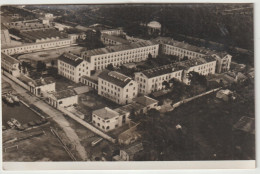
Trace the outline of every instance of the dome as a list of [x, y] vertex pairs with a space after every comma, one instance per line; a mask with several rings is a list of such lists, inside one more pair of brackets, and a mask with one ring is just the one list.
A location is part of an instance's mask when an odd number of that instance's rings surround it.
[[151, 21], [150, 24], [149, 22], [147, 26], [153, 28], [157, 28], [157, 29], [161, 28], [161, 24], [159, 22], [155, 21]]

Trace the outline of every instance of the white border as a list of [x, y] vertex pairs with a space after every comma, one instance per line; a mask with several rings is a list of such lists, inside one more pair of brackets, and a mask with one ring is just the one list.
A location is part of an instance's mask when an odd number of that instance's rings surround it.
[[[247, 173], [260, 173], [259, 164], [259, 141], [260, 143], [259, 134], [259, 128], [256, 126], [256, 144], [257, 142], [256, 150], [257, 168], [253, 170], [237, 170], [238, 169], [254, 167], [254, 161], [198, 161], [154, 162], [83, 162], [38, 162], [26, 163], [8, 162], [2, 163], [2, 157], [1, 161], [2, 168], [0, 173], [10, 173], [2, 170], [4, 164], [5, 169], [29, 170], [27, 169], [33, 170], [41, 170], [41, 173], [54, 173], [54, 170], [63, 170], [61, 171], [55, 171], [55, 173], [83, 173], [87, 172], [79, 170], [99, 170], [97, 171], [88, 171], [88, 173], [105, 173], [109, 172], [118, 173], [133, 173], [133, 171], [128, 170], [135, 170], [134, 173], [155, 173], [161, 172], [166, 173], [215, 173], [213, 174], [222, 173], [230, 173], [234, 174]], [[255, 90], [256, 96], [256, 123], [259, 127], [260, 123], [258, 116], [258, 102], [260, 95], [258, 92], [259, 86], [259, 69], [258, 71], [259, 63], [259, 45], [260, 35], [259, 31], [260, 3], [255, 0], [201, 0], [197, 1], [193, 0], [175, 0], [177, 1], [169, 0], [165, 0], [161, 1], [157, 0], [141, 0], [143, 1], [134, 0], [73, 0], [75, 1], [67, 0], [1, 0], [0, 4], [74, 4], [91, 4], [114, 3], [186, 3], [250, 3], [254, 3], [255, 41], [255, 58], [256, 86]], [[196, 170], [200, 168], [208, 169], [211, 168], [221, 168], [218, 170]], [[168, 170], [173, 168], [178, 169], [195, 169], [193, 170]], [[236, 170], [221, 170], [222, 169], [229, 169], [231, 168], [236, 168]], [[22, 171], [21, 173], [36, 173], [34, 172]], [[106, 170], [111, 170], [113, 169], [119, 169], [116, 171], [103, 171]], [[0, 145], [0, 155], [2, 156], [2, 149]], [[42, 172], [45, 170], [53, 170], [49, 171]], [[0, 136], [2, 142], [2, 133]], [[19, 171], [11, 173], [20, 173]]]

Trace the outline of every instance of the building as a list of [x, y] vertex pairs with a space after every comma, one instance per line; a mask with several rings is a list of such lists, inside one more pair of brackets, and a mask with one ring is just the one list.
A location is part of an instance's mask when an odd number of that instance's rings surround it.
[[54, 17], [53, 14], [49, 13], [46, 13], [44, 16], [44, 17], [49, 19]]
[[158, 102], [160, 102], [156, 100], [147, 96], [139, 96], [141, 97], [134, 98], [133, 101], [134, 103], [139, 104], [143, 106], [142, 110], [143, 111], [141, 112], [146, 114], [148, 110], [149, 111], [151, 109], [157, 109], [158, 105]]
[[111, 64], [114, 66], [119, 66], [126, 63], [143, 61], [147, 59], [149, 54], [151, 54], [154, 58], [158, 55], [159, 45], [157, 42], [151, 41], [145, 41], [141, 42], [138, 42], [132, 43], [128, 45], [121, 45], [113, 46], [102, 48], [91, 50], [86, 51], [82, 52], [81, 57], [83, 57], [89, 64], [91, 70], [100, 70], [104, 69], [108, 66], [107, 65]]
[[137, 96], [138, 92], [138, 86], [136, 82], [129, 77], [115, 71], [111, 71], [105, 70], [99, 74], [98, 79], [98, 94], [114, 102], [122, 105], [126, 104], [131, 103], [133, 99]]
[[48, 103], [54, 107], [56, 108], [63, 107], [67, 107], [78, 103], [78, 96], [74, 90], [72, 89], [68, 89], [57, 92], [54, 92], [50, 94], [49, 93], [48, 99]]
[[129, 123], [129, 129], [128, 129], [122, 133], [118, 135], [118, 141], [119, 145], [127, 145], [131, 144], [135, 142], [140, 138], [141, 138], [141, 134], [137, 132], [137, 127], [140, 123], [137, 124], [131, 121]]
[[65, 47], [66, 47], [70, 46], [72, 42], [70, 38], [65, 38], [67, 39], [51, 40], [47, 42], [29, 43], [24, 44], [16, 46], [4, 47], [2, 47], [2, 52], [8, 55], [20, 54], [24, 54], [34, 52], [41, 51], [58, 48]]
[[210, 57], [205, 57], [203, 58], [196, 58], [171, 64], [166, 65], [150, 69], [140, 72], [135, 73], [135, 80], [138, 84], [139, 93], [146, 94], [150, 94], [151, 92], [155, 92], [164, 89], [165, 87], [162, 82], [169, 82], [170, 79], [174, 78], [187, 84], [191, 83], [190, 82], [188, 78], [188, 73], [192, 71], [198, 72], [202, 75], [215, 74], [216, 61], [214, 58]]
[[151, 35], [160, 35], [161, 33], [161, 24], [159, 22], [155, 21], [152, 21], [147, 24], [148, 34]]
[[64, 31], [64, 29], [70, 29], [73, 27], [66, 25], [60, 23], [54, 22], [53, 21], [54, 27], [55, 28], [59, 31]]
[[122, 31], [123, 30], [118, 28], [116, 29], [105, 29], [101, 30], [101, 34], [103, 35], [104, 34], [116, 36], [120, 36], [126, 34]]
[[178, 56], [182, 60], [185, 56], [189, 59], [198, 58], [202, 58], [207, 56], [211, 56], [215, 58], [217, 62], [216, 63], [216, 71], [217, 73], [221, 73], [229, 71], [231, 62], [232, 56], [225, 52], [218, 51], [207, 49], [204, 47], [198, 47], [184, 42], [180, 42], [168, 37], [159, 37], [155, 39], [155, 40], [160, 43], [161, 48], [160, 50], [162, 54], [173, 55]]
[[1, 65], [2, 69], [6, 71], [15, 77], [21, 76], [20, 75], [19, 64], [20, 62], [16, 59], [10, 56], [3, 53], [1, 53]]
[[92, 116], [92, 123], [98, 128], [105, 132], [107, 132], [122, 126], [122, 125], [126, 124], [130, 121], [128, 117], [129, 117], [130, 113], [129, 113], [122, 111], [117, 110], [113, 110], [107, 107], [93, 111]]
[[127, 40], [117, 36], [105, 34], [102, 34], [101, 37], [101, 42], [102, 40], [103, 44], [108, 45], [116, 45], [125, 44], [129, 44], [129, 42]]
[[138, 92], [144, 94], [149, 94], [153, 92], [161, 90], [164, 88], [163, 83], [165, 81], [169, 82], [170, 79], [174, 78], [180, 80], [178, 81], [182, 81], [182, 73], [183, 69], [175, 64], [168, 64], [170, 65], [166, 65], [158, 67], [157, 67], [140, 72], [136, 72], [135, 75], [135, 80], [138, 84]]
[[76, 83], [80, 82], [80, 78], [85, 75], [90, 75], [90, 71], [86, 63], [82, 58], [77, 56], [70, 53], [63, 53], [58, 59], [57, 66], [58, 64], [58, 74], [59, 74], [75, 82]]
[[11, 44], [11, 40], [9, 32], [7, 28], [2, 24], [1, 25], [1, 44], [2, 46], [6, 45], [10, 45]]
[[46, 97], [50, 92], [54, 92], [56, 91], [55, 84], [56, 84], [54, 79], [52, 77], [48, 77], [46, 78], [42, 78], [35, 80], [32, 81], [28, 83], [30, 87], [30, 92], [37, 96], [42, 97]]
[[136, 154], [143, 150], [143, 146], [142, 143], [135, 143], [131, 145], [130, 145], [127, 147], [121, 150], [120, 151], [120, 160], [125, 161], [133, 161]]
[[222, 52], [213, 54], [211, 55], [215, 58], [217, 62], [216, 67], [216, 71], [217, 73], [221, 73], [226, 72], [230, 70], [230, 67], [232, 56], [228, 54], [224, 53], [220, 53]]

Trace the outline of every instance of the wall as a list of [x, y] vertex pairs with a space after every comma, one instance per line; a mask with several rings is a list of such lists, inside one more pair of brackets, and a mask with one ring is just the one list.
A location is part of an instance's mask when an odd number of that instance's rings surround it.
[[106, 139], [111, 142], [114, 143], [117, 141], [113, 138], [104, 133], [93, 126], [85, 121], [79, 118], [73, 114], [62, 107], [59, 106], [58, 109], [69, 116], [69, 117], [73, 119], [88, 129], [100, 136], [105, 139]]
[[[78, 95], [74, 95], [76, 96], [67, 97], [69, 98], [60, 99], [57, 101], [59, 106], [63, 107], [75, 104], [79, 103], [78, 102]], [[62, 102], [62, 104], [59, 104], [59, 102]]]
[[27, 90], [30, 91], [30, 89], [29, 85], [26, 84], [21, 81], [15, 77], [5, 71], [2, 71], [5, 76], [6, 76], [21, 86]]

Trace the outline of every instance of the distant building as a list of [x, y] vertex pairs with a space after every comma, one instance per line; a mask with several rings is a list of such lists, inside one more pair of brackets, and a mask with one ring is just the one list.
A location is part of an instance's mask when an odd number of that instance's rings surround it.
[[136, 98], [135, 99], [134, 97], [133, 102], [139, 104], [143, 106], [142, 112], [145, 113], [151, 109], [157, 109], [159, 101], [156, 100], [150, 97], [146, 96], [141, 96]]
[[43, 16], [46, 18], [53, 18], [54, 17], [53, 14], [49, 13], [47, 13]]
[[210, 57], [206, 57], [202, 58], [196, 58], [171, 64], [166, 65], [150, 69], [135, 73], [135, 80], [138, 84], [139, 93], [146, 94], [164, 89], [163, 81], [169, 82], [170, 79], [174, 78], [187, 84], [191, 83], [190, 82], [187, 76], [189, 72], [193, 71], [197, 72], [202, 75], [215, 74], [216, 60]]
[[131, 103], [133, 99], [137, 96], [138, 92], [138, 86], [136, 82], [129, 77], [115, 71], [111, 71], [105, 70], [103, 72], [99, 74], [98, 83], [98, 94], [115, 102], [116, 103], [124, 105], [125, 104]]
[[50, 94], [49, 93], [48, 99], [48, 103], [54, 107], [57, 108], [61, 107], [65, 107], [73, 105], [78, 103], [78, 96], [76, 92], [72, 89], [67, 89], [58, 92], [54, 92]]
[[137, 114], [145, 114], [151, 109], [158, 109], [158, 101], [147, 96], [143, 96], [135, 98], [134, 98], [132, 103], [127, 105], [122, 106], [116, 109], [121, 110], [122, 110], [126, 112]]
[[184, 42], [180, 42], [168, 37], [159, 37], [155, 39], [155, 40], [161, 44], [161, 49], [160, 49], [162, 54], [173, 55], [180, 57], [182, 60], [185, 56], [189, 59], [198, 58], [202, 58], [207, 56], [211, 56], [215, 58], [217, 62], [216, 63], [216, 71], [217, 73], [221, 73], [226, 72], [230, 70], [230, 67], [232, 56], [225, 52], [211, 50], [203, 47], [198, 47]]
[[120, 160], [125, 161], [133, 161], [136, 154], [143, 150], [143, 146], [142, 143], [137, 143], [130, 145], [127, 147], [121, 150], [120, 151]]
[[155, 21], [152, 21], [147, 24], [148, 34], [151, 35], [155, 35], [153, 34], [157, 35], [160, 35], [161, 33], [161, 24], [159, 22]]
[[119, 111], [113, 110], [107, 107], [93, 111], [92, 116], [92, 123], [97, 127], [102, 130], [102, 131], [107, 132], [122, 126], [130, 121], [129, 118], [128, 119], [130, 113], [122, 111]]
[[53, 40], [49, 40], [48, 42], [28, 43], [16, 46], [10, 46], [2, 47], [2, 52], [8, 55], [21, 54], [29, 53], [38, 51], [42, 51], [52, 49], [63, 47], [67, 47], [71, 45], [72, 42], [70, 38], [66, 38], [66, 39]]
[[228, 102], [233, 94], [233, 92], [227, 89], [225, 90], [221, 90], [217, 92], [216, 97], [217, 98], [227, 102], [227, 100]]
[[43, 97], [44, 95], [46, 98], [47, 94], [47, 93], [54, 92], [55, 92], [56, 88], [55, 90], [55, 84], [56, 84], [54, 79], [52, 77], [48, 77], [46, 78], [42, 78], [29, 82], [30, 90], [30, 92], [37, 96]]
[[19, 64], [20, 62], [16, 59], [10, 56], [3, 53], [1, 53], [1, 65], [2, 69], [6, 71], [15, 77], [21, 76], [20, 75]]
[[80, 78], [85, 75], [90, 75], [90, 71], [86, 63], [82, 58], [77, 56], [70, 53], [63, 53], [58, 59], [58, 63], [57, 61], [58, 67], [58, 74], [59, 74], [77, 83], [80, 82]]
[[158, 55], [159, 45], [157, 42], [151, 41], [144, 41], [142, 42], [138, 42], [132, 43], [128, 45], [124, 45], [110, 46], [108, 47], [91, 50], [89, 50], [82, 52], [81, 57], [82, 57], [87, 61], [89, 65], [89, 69], [94, 70], [100, 70], [105, 69], [110, 63], [114, 66], [119, 66], [126, 63], [143, 61], [147, 59], [149, 54], [151, 54], [154, 58]]
[[101, 34], [103, 35], [104, 34], [116, 36], [124, 35], [124, 31], [123, 33], [122, 29], [103, 29], [105, 30], [101, 30]]
[[54, 27], [55, 28], [59, 30], [57, 31], [64, 31], [64, 29], [69, 29], [73, 27], [66, 25], [60, 23], [54, 22], [53, 21]]
[[101, 37], [101, 41], [106, 45], [117, 45], [124, 44], [128, 44], [130, 43], [126, 40], [120, 37], [115, 36], [106, 34], [102, 34]]
[[10, 35], [8, 30], [5, 26], [4, 27], [2, 23], [1, 25], [1, 44], [2, 46], [6, 45], [10, 45], [11, 44], [11, 40]]

